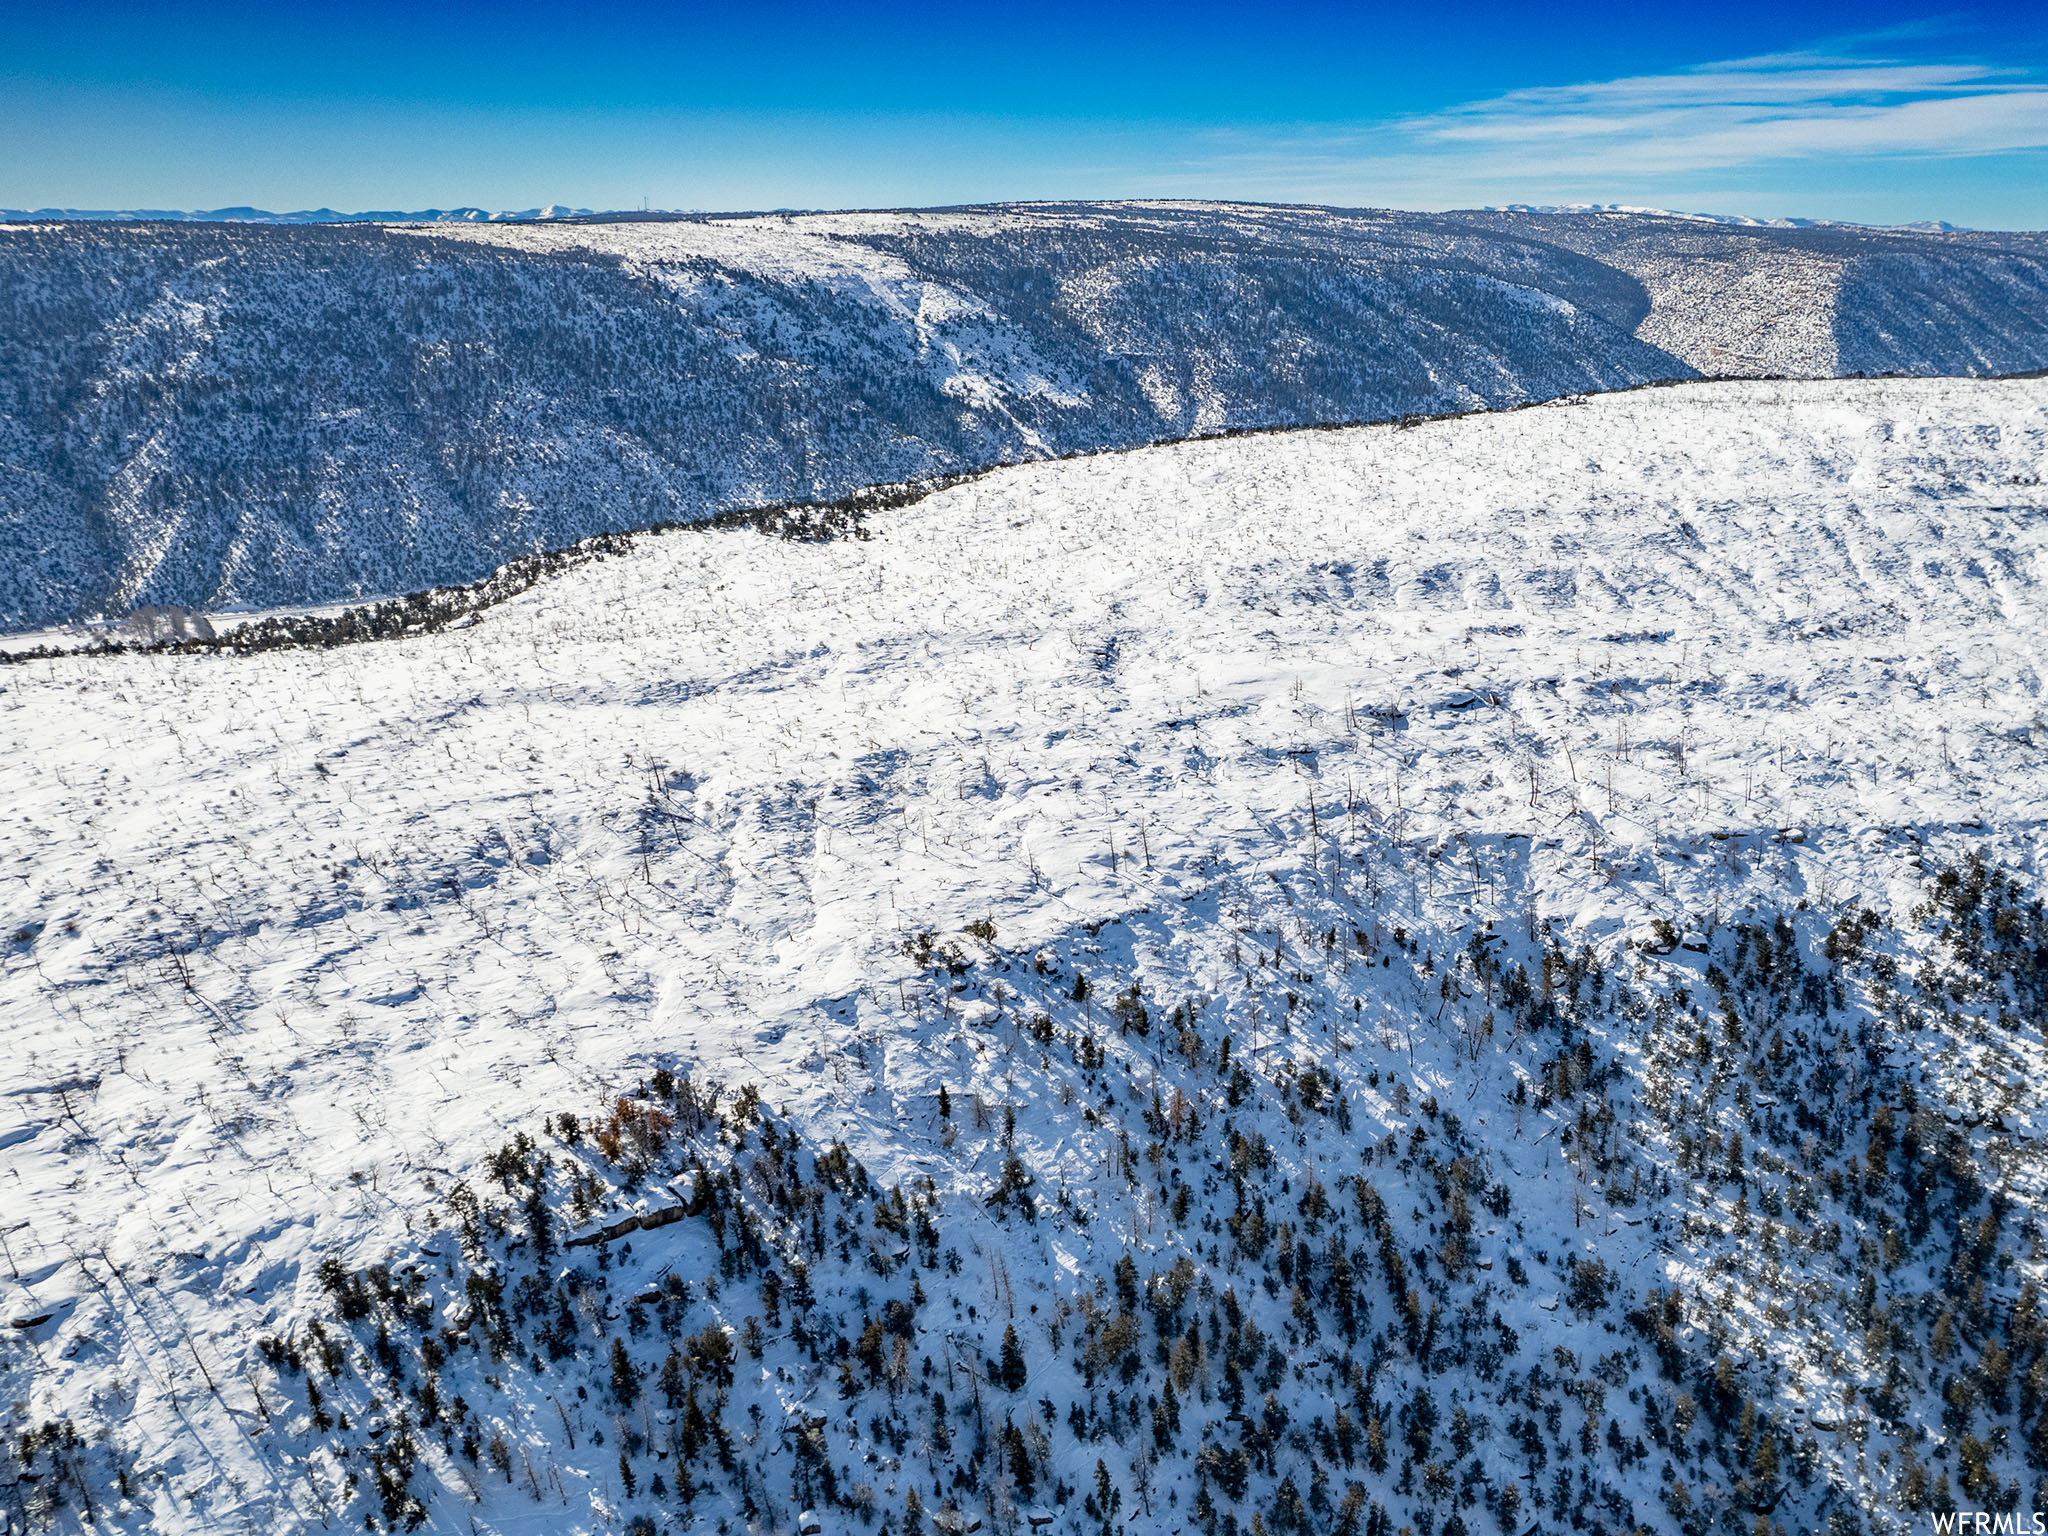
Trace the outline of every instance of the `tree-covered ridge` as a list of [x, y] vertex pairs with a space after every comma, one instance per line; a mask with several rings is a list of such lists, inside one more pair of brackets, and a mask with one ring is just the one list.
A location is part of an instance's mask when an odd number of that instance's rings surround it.
[[1060, 205], [908, 214], [502, 227], [23, 224], [0, 229], [0, 627], [20, 629], [153, 606], [313, 606], [474, 582], [514, 560], [604, 534], [1058, 455], [1227, 431], [1493, 408], [1700, 374], [2005, 373], [2048, 365], [2041, 301], [2048, 275], [2033, 237], [1913, 237], [1861, 231], [1711, 230], [1682, 220], [1409, 214], [1200, 205]]
[[[1259, 1032], [1219, 1027], [1215, 1000], [1161, 994], [1155, 964], [1118, 969], [1101, 932], [1024, 955], [1003, 950], [991, 925], [910, 940], [929, 981], [915, 1008], [940, 1011], [967, 1067], [922, 1101], [909, 1164], [986, 1166], [978, 1184], [875, 1174], [838, 1143], [814, 1145], [756, 1093], [661, 1070], [605, 1107], [552, 1114], [451, 1190], [432, 1237], [365, 1270], [323, 1262], [320, 1304], [266, 1341], [255, 1394], [307, 1511], [403, 1530], [460, 1510], [575, 1504], [628, 1531], [682, 1519], [785, 1531], [805, 1509], [880, 1532], [1019, 1527], [1028, 1512], [1070, 1531], [1194, 1524], [1203, 1531], [1356, 1532], [1900, 1529], [1928, 1508], [2022, 1509], [2048, 1464], [2048, 1330], [2039, 1314], [2039, 1156], [2001, 1119], [2035, 1107], [2024, 1063], [2048, 1023], [2048, 918], [2021, 881], [1976, 861], [1938, 872], [1910, 913], [1794, 908], [1659, 927], [1607, 961], [1559, 933], [1479, 930], [1440, 956], [1397, 929], [1291, 927], [1236, 937], [1240, 983], [1270, 1009]], [[1411, 1027], [1458, 1043], [1455, 1092], [1419, 1093], [1401, 1023], [1345, 1002], [1398, 970], [1424, 1001]], [[19, 1454], [39, 1468], [85, 1454], [55, 1428]]]

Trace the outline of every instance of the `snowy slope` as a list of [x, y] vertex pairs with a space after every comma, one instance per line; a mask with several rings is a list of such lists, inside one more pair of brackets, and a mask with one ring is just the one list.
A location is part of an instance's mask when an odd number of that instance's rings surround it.
[[[1915, 914], [1936, 871], [1976, 854], [2038, 891], [2043, 853], [2042, 551], [2048, 384], [1900, 382], [1693, 384], [1456, 421], [1199, 443], [1001, 470], [818, 545], [682, 530], [564, 574], [449, 634], [330, 650], [36, 660], [1, 673], [0, 971], [1, 1427], [71, 1426], [0, 1469], [1, 1505], [112, 1530], [281, 1531], [423, 1518], [449, 1532], [680, 1528], [679, 1461], [705, 1524], [788, 1532], [811, 1503], [839, 1530], [955, 1505], [998, 1526], [1044, 1503], [1058, 1532], [1101, 1529], [1097, 1461], [1121, 1529], [1283, 1528], [1298, 1493], [1309, 1530], [1380, 1529], [1562, 1529], [1573, 1509], [1607, 1529], [1749, 1522], [1768, 1494], [1788, 1531], [1855, 1507], [1898, 1521], [1905, 1451], [1961, 1488], [1965, 1461], [2031, 1486], [2026, 1307], [2043, 1198], [2037, 983], [1974, 982], [1956, 932]], [[1900, 1129], [1942, 1173], [1913, 1214], [1860, 1180], [1871, 1110], [1906, 1082]], [[1966, 1358], [2004, 1338], [2013, 1378], [1945, 1424], [1935, 1311], [1946, 1286]], [[710, 1192], [712, 1214], [536, 1261], [535, 1206], [562, 1238]], [[1842, 1401], [1844, 1382], [1878, 1392], [1891, 1336], [1907, 1361], [1895, 1433]], [[671, 1346], [726, 1440], [667, 1409], [655, 1380]], [[2048, 936], [1993, 885], [1994, 957]], [[622, 1128], [624, 1152], [560, 1133], [560, 1113]], [[1029, 1385], [989, 1384], [1013, 1327]], [[634, 1143], [657, 1103], [686, 1144]], [[998, 1203], [1013, 1155], [1037, 1207]], [[730, 1112], [751, 1084], [774, 1131]], [[1182, 1429], [1154, 1436], [1169, 1377]]]
[[2047, 313], [2033, 295], [2041, 260], [2048, 250], [2039, 234], [1993, 234], [1934, 228], [1918, 234], [1793, 221], [1776, 227], [1659, 214], [1504, 214], [1471, 216], [1474, 222], [1498, 232], [1538, 238], [1596, 258], [1644, 284], [1651, 310], [1635, 333], [1712, 377], [1912, 373], [1999, 374], [2033, 370]]
[[1213, 432], [1496, 407], [1697, 374], [2006, 373], [2048, 366], [2048, 275], [2039, 238], [1726, 228], [1693, 220], [1601, 214], [1407, 214], [1202, 204], [1135, 203], [590, 223], [321, 226], [34, 224], [0, 230], [0, 624], [15, 630], [165, 602], [207, 609], [323, 603], [478, 579], [514, 556], [607, 532], [1011, 462]]

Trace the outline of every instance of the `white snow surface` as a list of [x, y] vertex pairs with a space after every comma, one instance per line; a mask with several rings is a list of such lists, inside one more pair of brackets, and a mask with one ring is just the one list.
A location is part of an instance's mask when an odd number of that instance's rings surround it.
[[[556, 1108], [595, 1108], [658, 1061], [761, 1090], [816, 1146], [841, 1135], [884, 1184], [930, 1171], [942, 1188], [986, 1192], [1002, 1156], [988, 1136], [941, 1147], [928, 1096], [1002, 1078], [956, 1015], [985, 1001], [930, 993], [903, 936], [990, 919], [1006, 952], [1081, 941], [1087, 925], [1125, 921], [1129, 962], [1161, 995], [1204, 994], [1253, 1031], [1260, 1001], [1231, 991], [1233, 934], [1276, 932], [1296, 904], [1364, 903], [1428, 941], [1505, 912], [1551, 921], [1609, 955], [1651, 920], [1761, 899], [1911, 903], [1931, 854], [1969, 843], [2038, 874], [2048, 787], [2041, 765], [2048, 381], [1700, 383], [1425, 424], [1209, 441], [1003, 469], [870, 522], [872, 538], [784, 544], [744, 530], [651, 536], [438, 636], [319, 652], [55, 658], [0, 671], [0, 1041], [0, 1320], [55, 1312], [54, 1322], [0, 1339], [0, 1404], [24, 1423], [58, 1413], [124, 1446], [140, 1479], [114, 1527], [188, 1533], [318, 1527], [286, 1442], [257, 1415], [253, 1338], [317, 1307], [316, 1260], [364, 1263], [428, 1239], [427, 1214], [487, 1149]], [[1348, 1049], [1460, 1104], [1541, 1203], [1549, 1174], [1418, 1004], [1368, 970]], [[1035, 1165], [1086, 1182], [1110, 1133], [1047, 1099], [1018, 1120]], [[609, 1530], [603, 1507], [463, 1506], [449, 1495], [434, 1529]], [[1599, 1252], [1636, 1281], [1688, 1260], [1640, 1226], [1606, 1221]], [[1077, 1238], [990, 1226], [986, 1241], [1035, 1289]], [[1378, 1094], [1359, 1100], [1364, 1135], [1407, 1122]], [[589, 232], [518, 229], [476, 238], [581, 239]]]

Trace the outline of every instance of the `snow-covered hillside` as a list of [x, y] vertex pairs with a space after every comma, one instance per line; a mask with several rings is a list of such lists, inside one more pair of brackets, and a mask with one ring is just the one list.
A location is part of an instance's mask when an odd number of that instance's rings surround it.
[[1504, 233], [1527, 234], [1594, 257], [1643, 283], [1651, 309], [1636, 334], [1712, 377], [1813, 377], [1904, 373], [1978, 375], [2029, 371], [2044, 317], [2036, 292], [2044, 246], [2041, 236], [1959, 231], [1937, 227], [1916, 234], [1828, 225], [1743, 226], [1672, 215], [1532, 216], [1525, 213], [1473, 217]]
[[2020, 1500], [2043, 1463], [2042, 1188], [2043, 524], [2048, 382], [1701, 383], [1454, 421], [1197, 443], [996, 471], [822, 544], [686, 529], [576, 568], [442, 635], [326, 650], [62, 657], [0, 671], [0, 1029], [0, 1505], [13, 1519], [132, 1532], [766, 1530], [988, 1529], [1361, 1532], [1604, 1529], [1903, 1528], [1911, 1506]]
[[338, 601], [478, 579], [514, 556], [607, 532], [1031, 459], [1215, 432], [1497, 407], [1692, 375], [1999, 374], [2048, 366], [2048, 266], [2040, 237], [1734, 228], [1675, 218], [1605, 214], [1410, 214], [1199, 204], [1031, 205], [929, 212], [398, 227], [51, 223], [0, 227], [0, 626], [20, 629], [150, 605], [270, 607]]

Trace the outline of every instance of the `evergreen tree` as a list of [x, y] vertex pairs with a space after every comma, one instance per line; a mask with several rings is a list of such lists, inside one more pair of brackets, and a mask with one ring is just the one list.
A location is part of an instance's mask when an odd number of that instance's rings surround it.
[[537, 1266], [545, 1266], [555, 1251], [553, 1214], [545, 1199], [545, 1173], [537, 1173], [524, 1203], [524, 1209]]
[[1751, 1463], [1751, 1473], [1754, 1480], [1762, 1487], [1768, 1488], [1778, 1476], [1779, 1464], [1775, 1436], [1768, 1427], [1761, 1431]]
[[1004, 1388], [1012, 1393], [1022, 1391], [1027, 1381], [1027, 1364], [1013, 1325], [1006, 1325], [1001, 1345], [1000, 1366], [1000, 1379]]
[[662, 1367], [657, 1384], [668, 1409], [675, 1411], [681, 1404], [687, 1382], [683, 1360], [679, 1352], [672, 1346]]
[[622, 1339], [615, 1335], [611, 1348], [610, 1364], [612, 1393], [621, 1407], [630, 1407], [638, 1399], [640, 1388], [638, 1372]]
[[1032, 1498], [1035, 1486], [1033, 1470], [1028, 1448], [1023, 1435], [1015, 1423], [1006, 1426], [1003, 1436], [1005, 1462], [1019, 1497], [1027, 1501]]
[[1109, 1536], [1115, 1529], [1112, 1520], [1121, 1507], [1121, 1493], [1114, 1483], [1103, 1459], [1098, 1458], [1094, 1481], [1095, 1489], [1092, 1499], [1104, 1536]]

